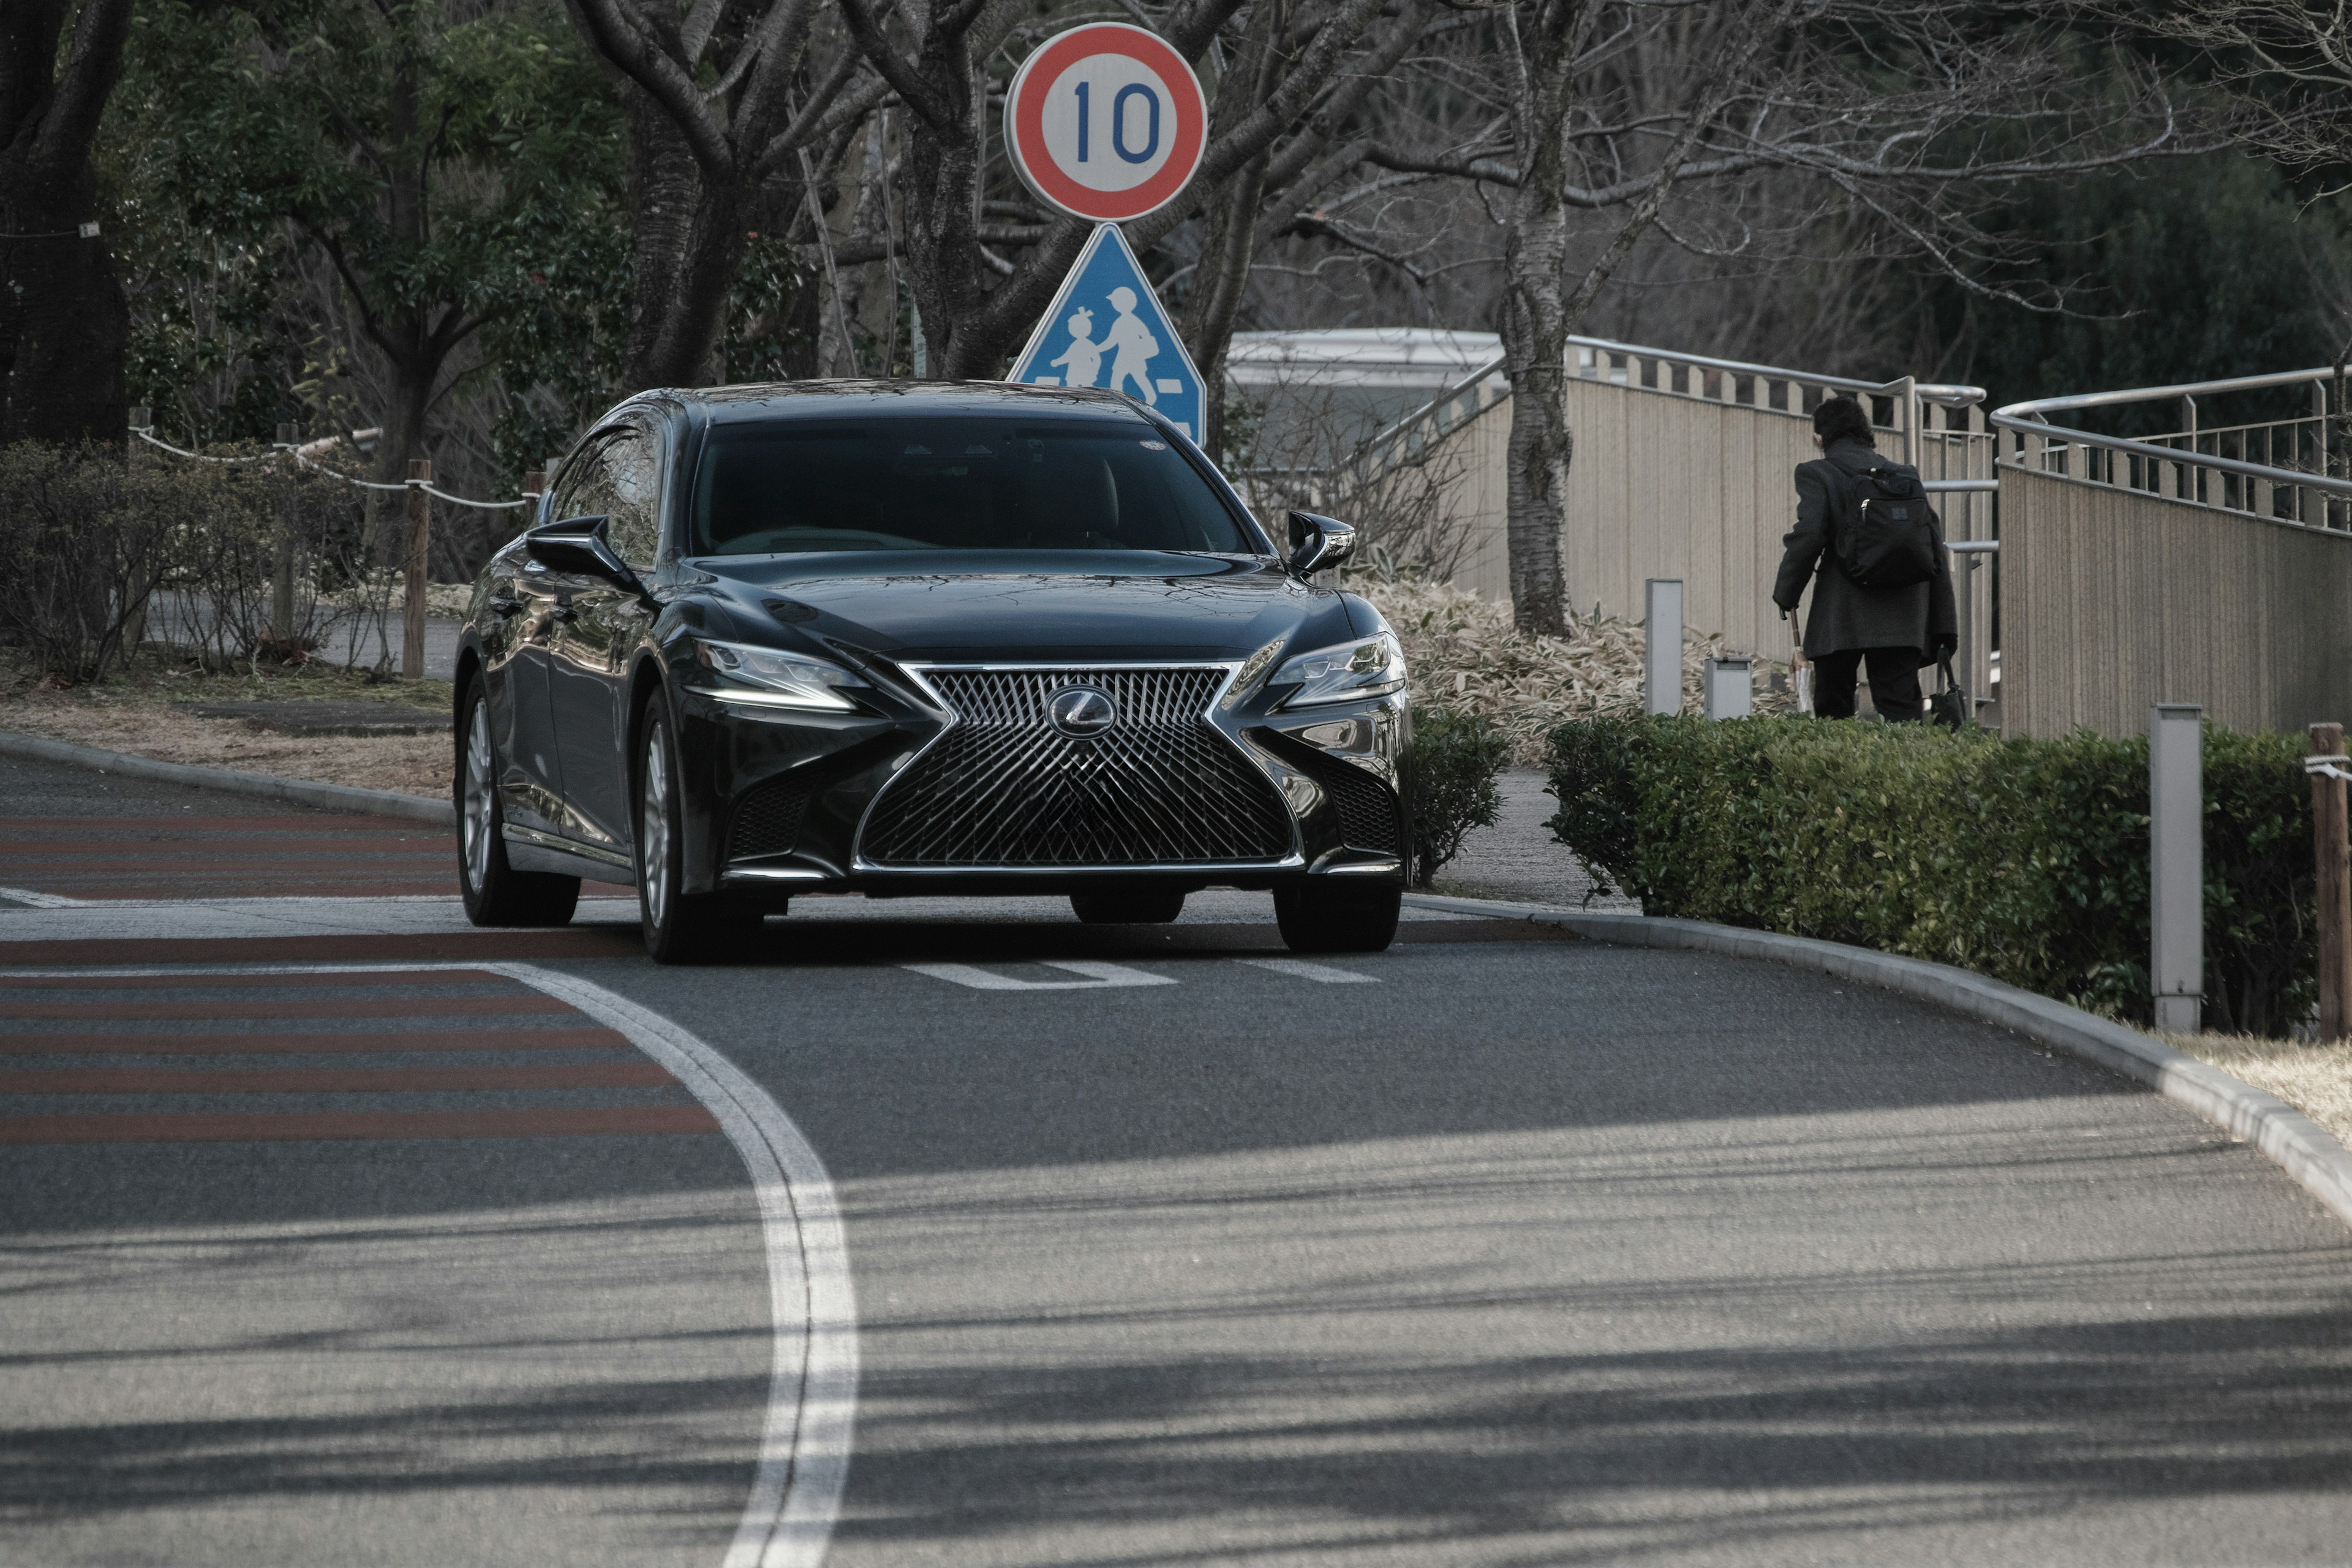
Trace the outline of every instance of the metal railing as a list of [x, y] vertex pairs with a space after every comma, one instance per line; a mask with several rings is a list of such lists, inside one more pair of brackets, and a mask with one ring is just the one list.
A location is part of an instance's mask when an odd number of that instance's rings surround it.
[[[2348, 427], [2339, 379], [2332, 368], [2034, 400], [2006, 405], [1990, 416], [2000, 447], [2000, 466], [2234, 512], [2291, 526], [2345, 530], [2352, 527], [2352, 478], [2345, 478]], [[2313, 411], [2307, 415], [2221, 425], [2200, 424], [2200, 398], [2308, 386]], [[2095, 408], [2168, 407], [2179, 411], [2180, 428], [2136, 437], [2105, 435], [2056, 423], [2051, 417]]]

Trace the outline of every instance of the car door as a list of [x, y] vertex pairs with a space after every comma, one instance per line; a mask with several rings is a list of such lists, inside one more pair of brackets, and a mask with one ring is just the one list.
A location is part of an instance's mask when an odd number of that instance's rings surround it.
[[[643, 628], [650, 608], [638, 596], [600, 580], [570, 579], [565, 582], [563, 612], [558, 616], [549, 669], [562, 774], [568, 833], [604, 848], [626, 853], [632, 842], [624, 701], [625, 658]], [[591, 445], [582, 485], [566, 515], [603, 514], [608, 518], [607, 537], [615, 552], [642, 575], [651, 575], [657, 552], [661, 447], [654, 430], [633, 423], [600, 434]]]
[[[504, 818], [514, 826], [561, 832], [563, 816], [560, 755], [551, 699], [548, 668], [560, 604], [555, 574], [517, 552], [492, 584], [492, 606], [502, 623], [495, 647], [485, 647], [500, 767], [499, 784]], [[565, 489], [576, 483], [577, 463], [559, 477], [547, 517], [560, 516]]]

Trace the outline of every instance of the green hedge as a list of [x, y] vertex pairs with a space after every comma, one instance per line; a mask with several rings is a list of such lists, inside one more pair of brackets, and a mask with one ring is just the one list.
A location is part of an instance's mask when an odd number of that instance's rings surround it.
[[1496, 780], [1508, 757], [1508, 742], [1490, 717], [1448, 710], [1414, 708], [1412, 714], [1412, 740], [1402, 763], [1413, 816], [1412, 877], [1414, 887], [1429, 888], [1437, 871], [1457, 853], [1463, 839], [1473, 827], [1491, 826], [1497, 820], [1501, 798]]
[[[2149, 1012], [2147, 742], [2079, 734], [2061, 741], [2005, 741], [1927, 727], [1766, 718], [1718, 723], [1675, 718], [1572, 721], [1553, 731], [1551, 778], [1561, 808], [1549, 826], [1599, 876], [1643, 900], [1646, 910], [1847, 942], [1948, 963], [2112, 1015], [2145, 1019]], [[2313, 836], [2300, 740], [2208, 729], [2204, 747], [2207, 1027], [2277, 1035], [2305, 1015], [2315, 994]]]

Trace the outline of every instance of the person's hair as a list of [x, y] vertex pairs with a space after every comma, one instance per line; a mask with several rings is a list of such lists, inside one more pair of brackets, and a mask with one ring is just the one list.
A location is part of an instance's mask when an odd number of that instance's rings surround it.
[[1824, 447], [1842, 439], [1856, 440], [1866, 446], [1874, 446], [1874, 437], [1869, 417], [1860, 402], [1851, 395], [1840, 395], [1825, 400], [1812, 413], [1812, 425]]

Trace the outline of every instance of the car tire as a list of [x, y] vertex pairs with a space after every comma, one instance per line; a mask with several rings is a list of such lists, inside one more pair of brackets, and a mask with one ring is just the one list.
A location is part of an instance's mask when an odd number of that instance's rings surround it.
[[1402, 888], [1397, 884], [1369, 884], [1315, 878], [1277, 885], [1274, 894], [1277, 924], [1287, 949], [1301, 953], [1378, 952], [1386, 950], [1393, 941], [1400, 914]]
[[724, 962], [742, 955], [759, 931], [764, 913], [759, 907], [725, 893], [684, 894], [683, 810], [679, 760], [669, 718], [657, 700], [642, 733], [635, 835], [641, 925], [646, 950], [658, 963], [684, 964]]
[[1185, 891], [1142, 889], [1071, 894], [1070, 900], [1076, 917], [1086, 924], [1167, 924], [1180, 918], [1187, 897]]
[[472, 675], [458, 710], [454, 796], [461, 894], [469, 921], [478, 926], [558, 926], [571, 921], [582, 889], [579, 877], [515, 870], [509, 864], [504, 843], [502, 809], [498, 792], [499, 765], [490, 727], [487, 687], [481, 674]]

